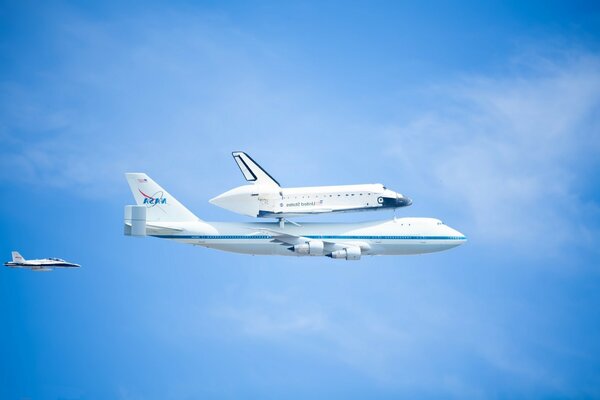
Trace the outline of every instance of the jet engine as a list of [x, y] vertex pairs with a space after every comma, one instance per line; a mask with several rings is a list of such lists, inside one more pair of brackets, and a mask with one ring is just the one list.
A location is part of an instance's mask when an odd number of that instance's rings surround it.
[[323, 255], [324, 245], [323, 241], [315, 240], [308, 241], [310, 242], [295, 245], [289, 248], [291, 250], [301, 255], [319, 256]]
[[361, 256], [361, 251], [360, 247], [352, 246], [353, 247], [348, 247], [344, 249], [334, 251], [328, 256], [335, 259], [358, 260], [360, 260]]
[[125, 223], [124, 227], [125, 231], [125, 235], [132, 236], [146, 236], [146, 206], [129, 205], [125, 207]]

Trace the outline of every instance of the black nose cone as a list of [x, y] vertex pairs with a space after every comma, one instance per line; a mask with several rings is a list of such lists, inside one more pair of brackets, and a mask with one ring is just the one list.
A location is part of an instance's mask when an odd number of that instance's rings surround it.
[[400, 197], [396, 199], [396, 206], [399, 207], [406, 207], [412, 205], [412, 201], [410, 198], [406, 197]]

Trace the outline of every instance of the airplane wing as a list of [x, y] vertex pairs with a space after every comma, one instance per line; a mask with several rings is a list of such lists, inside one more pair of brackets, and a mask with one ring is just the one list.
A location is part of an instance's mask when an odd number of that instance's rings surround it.
[[[289, 246], [293, 246], [299, 244], [303, 244], [315, 239], [308, 238], [302, 236], [294, 235], [265, 228], [257, 230], [262, 234], [266, 233], [272, 237], [271, 242], [278, 243], [282, 245]], [[325, 247], [333, 247], [339, 244], [335, 242], [318, 239], [324, 243]]]
[[360, 249], [360, 251], [368, 251], [370, 248], [369, 244], [360, 241], [354, 242], [337, 242], [329, 240], [318, 239], [314, 239], [282, 232], [265, 228], [257, 230], [261, 233], [270, 235], [272, 238], [271, 242], [278, 243], [285, 246], [293, 246], [310, 242], [316, 240], [323, 242], [323, 249], [325, 253], [330, 253], [337, 250], [346, 249], [350, 247], [356, 247]]
[[283, 245], [294, 245], [299, 244], [306, 243], [311, 240], [305, 237], [293, 235], [275, 231], [267, 230], [266, 231], [272, 238], [271, 242], [279, 243]]

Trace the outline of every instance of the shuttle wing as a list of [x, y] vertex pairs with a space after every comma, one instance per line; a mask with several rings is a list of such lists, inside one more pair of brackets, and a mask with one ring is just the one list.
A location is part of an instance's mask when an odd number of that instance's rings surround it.
[[313, 214], [322, 213], [328, 213], [333, 212], [333, 209], [331, 208], [314, 208], [309, 211]]

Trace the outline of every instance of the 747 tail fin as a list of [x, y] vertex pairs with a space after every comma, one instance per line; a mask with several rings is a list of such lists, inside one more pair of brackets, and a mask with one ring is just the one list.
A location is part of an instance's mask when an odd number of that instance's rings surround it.
[[137, 205], [146, 205], [146, 218], [148, 222], [155, 221], [175, 222], [192, 221], [200, 220], [190, 211], [147, 175], [144, 173], [126, 173], [125, 175]]

